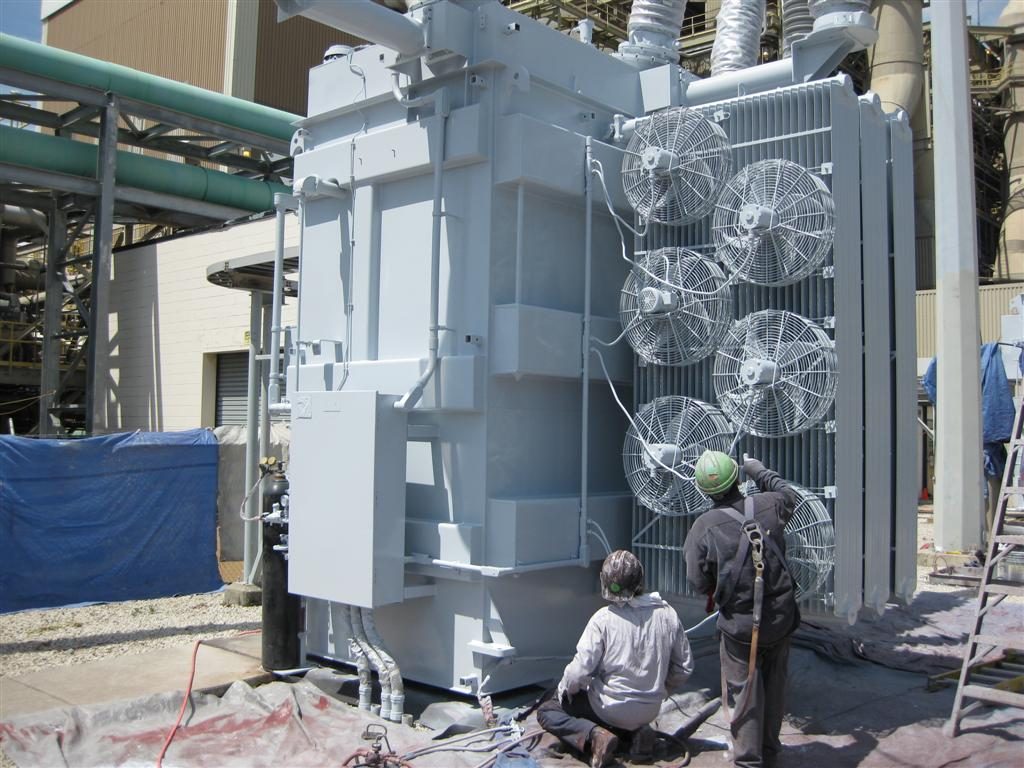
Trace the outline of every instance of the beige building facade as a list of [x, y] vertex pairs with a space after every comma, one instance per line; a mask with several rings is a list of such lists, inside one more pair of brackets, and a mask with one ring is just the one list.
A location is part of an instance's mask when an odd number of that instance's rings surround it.
[[[215, 263], [262, 252], [270, 257], [274, 241], [274, 218], [270, 217], [214, 231], [178, 237], [115, 251], [110, 289], [109, 335], [104, 353], [99, 356], [97, 401], [105, 403], [105, 431], [168, 431], [217, 426], [218, 359], [225, 354], [236, 360], [247, 351], [250, 320], [250, 293], [214, 285], [207, 281], [207, 268]], [[285, 247], [298, 246], [298, 227], [294, 216], [289, 216]], [[296, 304], [288, 298], [281, 318], [285, 325], [294, 325]]]
[[309, 69], [321, 62], [324, 51], [332, 44], [359, 44], [359, 40], [332, 28], [297, 16], [278, 24], [274, 0], [47, 0], [41, 7], [45, 44], [299, 114], [305, 116]]

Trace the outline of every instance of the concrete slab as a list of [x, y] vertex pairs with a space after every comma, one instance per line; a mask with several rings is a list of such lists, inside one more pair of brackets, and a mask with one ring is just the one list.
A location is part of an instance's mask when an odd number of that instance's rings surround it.
[[[183, 690], [188, 681], [193, 645], [185, 645], [80, 665], [53, 668], [15, 677], [1, 679], [3, 694], [0, 698], [0, 719], [69, 705], [84, 705], [136, 698], [162, 692]], [[256, 683], [270, 678], [260, 666], [260, 637], [259, 633], [206, 641], [199, 647], [193, 690], [198, 691], [221, 690], [238, 680]]]
[[0, 676], [0, 719], [4, 719], [8, 716], [12, 715], [42, 711], [65, 706], [71, 703], [52, 694], [41, 691], [19, 680], [6, 676]]

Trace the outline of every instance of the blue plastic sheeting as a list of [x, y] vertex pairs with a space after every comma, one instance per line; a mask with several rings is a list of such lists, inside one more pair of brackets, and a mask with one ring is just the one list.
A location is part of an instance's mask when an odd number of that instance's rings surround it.
[[215, 590], [222, 586], [216, 559], [217, 441], [208, 429], [182, 432], [118, 434], [79, 440], [38, 440], [0, 435], [0, 613], [92, 601], [115, 601], [169, 596]]
[[[1006, 452], [1003, 444], [1010, 440], [1016, 411], [998, 344], [990, 343], [982, 346], [980, 355], [982, 412], [982, 437], [986, 477], [1002, 478], [1006, 459]], [[937, 402], [937, 383], [936, 358], [933, 358], [922, 380], [923, 386], [932, 402]]]

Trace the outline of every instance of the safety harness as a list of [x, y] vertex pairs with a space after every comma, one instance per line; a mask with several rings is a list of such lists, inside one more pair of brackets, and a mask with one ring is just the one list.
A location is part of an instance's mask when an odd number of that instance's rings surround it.
[[[736, 705], [736, 710], [742, 710], [750, 693], [756, 665], [760, 625], [762, 616], [764, 590], [765, 544], [773, 548], [782, 567], [789, 570], [784, 556], [775, 541], [765, 534], [759, 523], [754, 519], [754, 500], [751, 495], [744, 499], [744, 514], [742, 515], [731, 507], [720, 507], [719, 509], [740, 523], [742, 533], [736, 555], [729, 564], [725, 582], [721, 584], [715, 598], [720, 608], [728, 602], [733, 593], [749, 551], [753, 561], [755, 575], [753, 596], [752, 627], [747, 679]], [[721, 677], [722, 693], [722, 705], [728, 720], [732, 723], [732, 717], [729, 711], [727, 682], [723, 664]]]

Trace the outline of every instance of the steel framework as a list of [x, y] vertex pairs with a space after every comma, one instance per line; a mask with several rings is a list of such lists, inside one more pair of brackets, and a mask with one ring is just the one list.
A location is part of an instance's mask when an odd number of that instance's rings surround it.
[[[252, 211], [200, 201], [181, 196], [120, 185], [115, 181], [118, 145], [224, 171], [244, 178], [277, 181], [291, 176], [288, 142], [128, 98], [0, 67], [0, 82], [16, 90], [0, 95], [0, 122], [19, 127], [29, 127], [63, 137], [80, 136], [98, 142], [97, 166], [94, 178], [76, 176], [0, 161], [0, 203], [39, 210], [48, 215], [47, 233], [27, 233], [19, 240], [27, 247], [47, 244], [42, 313], [36, 323], [39, 340], [39, 435], [44, 436], [102, 431], [105, 426], [105, 403], [98, 402], [97, 357], [107, 332], [108, 290], [116, 226], [121, 244], [131, 244], [140, 233], [144, 239], [162, 231], [205, 228], [253, 215]], [[137, 225], [148, 225], [141, 234]]]

